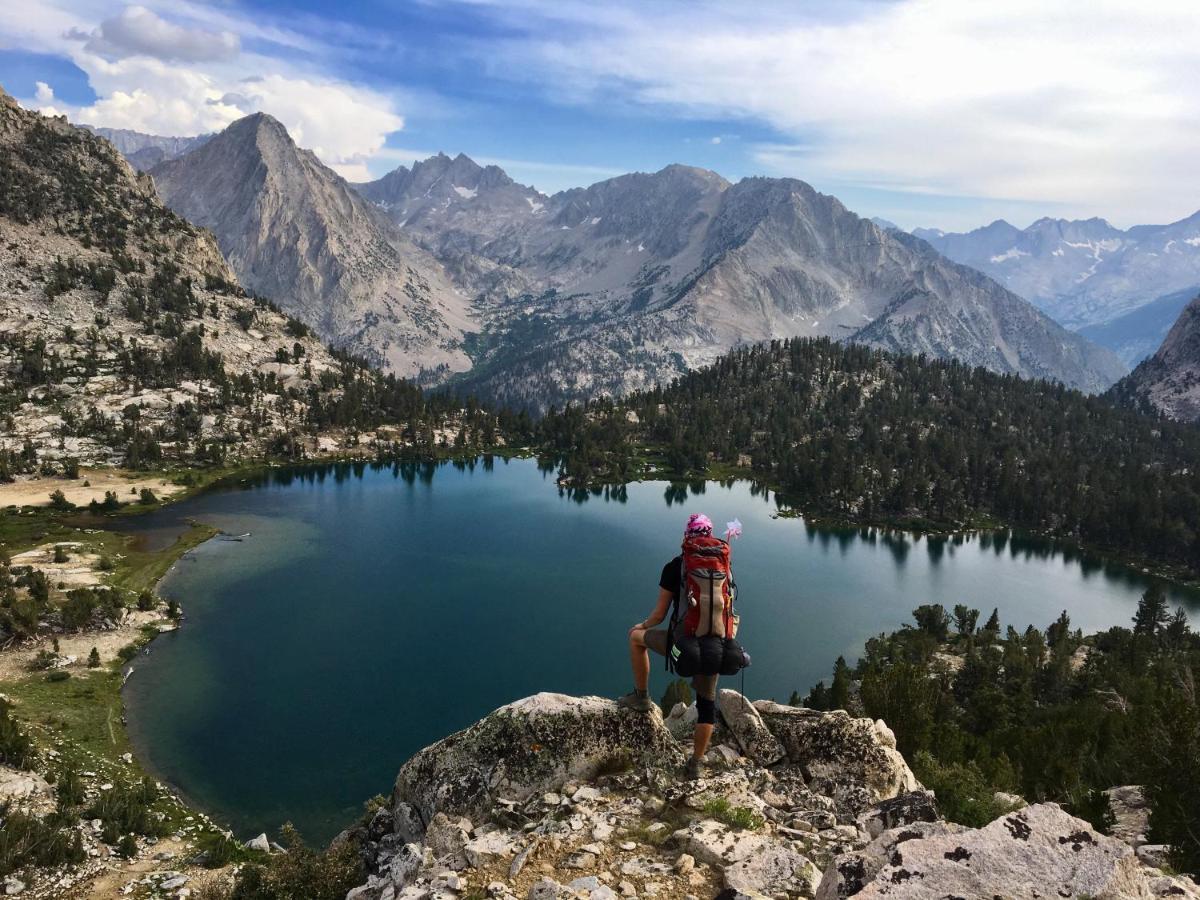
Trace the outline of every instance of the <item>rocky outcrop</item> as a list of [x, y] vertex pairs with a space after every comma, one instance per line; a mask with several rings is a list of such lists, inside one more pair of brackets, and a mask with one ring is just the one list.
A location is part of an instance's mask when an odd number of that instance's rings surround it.
[[6, 806], [27, 811], [44, 812], [54, 807], [54, 792], [48, 782], [36, 772], [18, 770], [0, 764], [0, 809]]
[[867, 898], [886, 897], [901, 900], [931, 900], [949, 897], [1002, 897], [1017, 900], [1053, 897], [1089, 897], [1099, 900], [1169, 896], [1200, 897], [1195, 885], [1143, 866], [1125, 843], [1095, 832], [1087, 823], [1068, 814], [1055, 804], [1039, 804], [1002, 817], [980, 829], [966, 831], [939, 823], [916, 829], [908, 827], [884, 833], [863, 851], [838, 858], [824, 877], [816, 895], [824, 900], [845, 897]]
[[790, 762], [799, 766], [814, 789], [835, 799], [844, 815], [855, 816], [874, 803], [921, 787], [903, 758], [895, 748], [895, 737], [882, 720], [854, 719], [842, 710], [826, 713], [779, 704], [772, 701], [756, 701], [754, 705], [773, 734], [779, 738]]
[[488, 814], [499, 800], [523, 801], [532, 795], [558, 789], [568, 781], [590, 780], [604, 771], [632, 767], [668, 767], [682, 762], [681, 751], [656, 712], [635, 716], [621, 711], [613, 701], [596, 697], [578, 698], [543, 692], [500, 708], [474, 725], [420, 751], [400, 769], [393, 795], [393, 807], [411, 806], [423, 822], [430, 823], [438, 812], [473, 818]]
[[695, 710], [679, 705], [670, 718], [678, 739], [656, 710], [643, 714], [626, 711], [604, 698], [539, 694], [502, 707], [472, 726], [421, 751], [400, 768], [390, 808], [380, 810], [357, 837], [364, 844], [373, 876], [354, 896], [356, 900], [459, 896], [477, 888], [499, 897], [711, 896], [724, 888], [746, 896], [811, 896], [834, 855], [864, 846], [871, 835], [852, 818], [892, 823], [909, 821], [904, 810], [929, 808], [910, 800], [875, 809], [871, 804], [917, 784], [884, 726], [838, 713], [789, 713], [787, 708], [752, 703], [734, 691], [720, 692], [720, 721], [706, 776], [694, 782], [679, 778]]
[[368, 824], [343, 837], [360, 843], [370, 876], [346, 900], [426, 900], [486, 896], [500, 900], [608, 900], [619, 897], [684, 898], [901, 898], [1200, 897], [1193, 883], [1152, 869], [1153, 853], [1141, 860], [1126, 844], [1098, 833], [1052, 804], [1027, 807], [976, 830], [941, 820], [934, 795], [920, 787], [883, 722], [748, 700], [724, 690], [707, 772], [697, 781], [680, 777], [695, 710], [678, 704], [665, 722], [657, 710], [643, 714], [623, 710], [607, 699], [541, 694], [502, 707], [467, 729], [424, 749], [400, 769], [391, 807], [379, 810]]

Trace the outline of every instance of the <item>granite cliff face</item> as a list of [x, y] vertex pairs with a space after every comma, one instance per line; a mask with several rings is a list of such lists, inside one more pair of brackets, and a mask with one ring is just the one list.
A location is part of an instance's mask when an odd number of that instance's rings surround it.
[[1113, 387], [1112, 394], [1119, 400], [1141, 406], [1148, 406], [1172, 418], [1187, 421], [1200, 421], [1200, 295], [1185, 307], [1156, 353], [1144, 361], [1128, 376]]
[[312, 326], [321, 337], [385, 369], [405, 376], [442, 375], [467, 368], [470, 362], [461, 349], [462, 334], [473, 326], [468, 303], [449, 281], [439, 263], [409, 239], [310, 152], [296, 147], [282, 125], [268, 115], [256, 114], [239, 120], [196, 150], [155, 167], [152, 176], [167, 205], [190, 221], [213, 231], [222, 250], [241, 282], [249, 289], [273, 299], [286, 312]]
[[689, 782], [678, 775], [695, 721], [695, 708], [678, 704], [669, 716], [621, 710], [610, 700], [542, 693], [510, 704], [420, 752], [401, 767], [389, 806], [338, 839], [358, 845], [371, 875], [346, 900], [426, 900], [484, 896], [512, 900], [611, 900], [616, 897], [713, 898], [983, 897], [1200, 897], [1191, 880], [1168, 876], [1140, 861], [1130, 844], [1097, 833], [1053, 804], [1027, 806], [1013, 797], [1013, 811], [979, 830], [943, 821], [934, 798], [912, 775], [885, 723], [757, 701], [727, 690], [719, 692], [719, 721], [704, 777]]
[[627, 175], [548, 197], [514, 184], [496, 168], [483, 169], [461, 156], [434, 158], [359, 188], [441, 260], [475, 296], [484, 328], [469, 346], [476, 366], [463, 380], [483, 393], [516, 402], [565, 401], [659, 383], [741, 344], [789, 336], [833, 336], [897, 350], [955, 357], [999, 371], [1055, 379], [1091, 392], [1105, 388], [1125, 370], [1113, 355], [1068, 332], [993, 281], [940, 256], [926, 244], [852, 214], [836, 200], [795, 179], [750, 178], [732, 185], [711, 171], [673, 165], [656, 173]]

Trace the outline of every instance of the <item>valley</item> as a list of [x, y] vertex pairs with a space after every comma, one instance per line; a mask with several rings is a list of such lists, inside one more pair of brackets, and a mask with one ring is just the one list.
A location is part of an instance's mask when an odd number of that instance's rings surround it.
[[[258, 108], [189, 138], [89, 126], [33, 112], [0, 90], [0, 881], [0, 894], [102, 900], [447, 900], [713, 896], [850, 897], [897, 876], [907, 852], [947, 885], [961, 884], [937, 841], [956, 841], [1004, 867], [1021, 855], [989, 832], [1026, 827], [1050, 848], [1036, 863], [1080, 896], [1197, 896], [1191, 817], [1197, 640], [1187, 620], [1200, 612], [1200, 317], [1193, 217], [1162, 227], [1044, 219], [1021, 231], [1001, 221], [967, 234], [901, 230], [791, 176], [726, 178], [707, 167], [673, 164], [546, 193], [516, 181], [500, 163], [438, 153], [365, 181], [307, 133]], [[687, 684], [652, 671], [652, 713], [636, 717], [605, 700], [629, 679], [623, 633], [649, 607], [686, 511], [746, 524], [734, 548], [751, 666], [739, 691], [721, 691], [719, 731], [701, 780], [675, 783], [698, 713]], [[1137, 796], [1142, 816], [1120, 836], [1107, 814]], [[1074, 844], [1095, 855], [1095, 883], [1072, 880]], [[893, 826], [921, 830], [904, 852]], [[1153, 764], [1163, 746], [1182, 767]]]

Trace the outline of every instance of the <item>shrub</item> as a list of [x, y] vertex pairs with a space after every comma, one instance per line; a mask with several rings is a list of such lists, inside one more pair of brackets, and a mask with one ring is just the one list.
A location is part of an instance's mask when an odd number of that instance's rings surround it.
[[158, 498], [150, 488], [142, 488], [139, 495], [141, 503], [149, 505], [158, 503]]
[[156, 606], [156, 600], [152, 592], [148, 590], [144, 590], [139, 593], [137, 600], [137, 608], [141, 611], [148, 611], [153, 610]]
[[358, 850], [348, 841], [321, 851], [306, 847], [290, 823], [283, 828], [283, 838], [289, 852], [272, 857], [264, 865], [248, 865], [242, 871], [230, 896], [231, 900], [291, 900], [302, 897], [306, 900], [343, 900], [347, 893], [366, 879]]
[[0, 830], [0, 876], [4, 876], [28, 866], [55, 867], [67, 864], [76, 865], [82, 862], [86, 857], [79, 832], [69, 826], [68, 820], [56, 813], [40, 818], [20, 812], [11, 812], [0, 806], [0, 819], [5, 824]]
[[45, 677], [45, 681], [52, 683], [62, 682], [70, 679], [70, 673], [63, 669], [56, 669], [49, 672]]
[[107, 843], [116, 845], [123, 835], [136, 834], [147, 836], [161, 836], [166, 830], [164, 824], [153, 814], [152, 805], [158, 797], [158, 789], [150, 779], [144, 779], [136, 784], [118, 784], [111, 790], [102, 792], [85, 813], [86, 818], [103, 820], [102, 839]]
[[115, 564], [111, 557], [102, 554], [97, 562], [97, 568], [101, 571], [111, 571], [115, 568]]
[[136, 838], [131, 834], [126, 834], [121, 837], [116, 846], [116, 854], [122, 858], [129, 859], [137, 855], [138, 849]]
[[74, 504], [67, 500], [64, 493], [61, 489], [57, 489], [50, 494], [50, 508], [56, 511], [68, 511], [75, 508]]
[[167, 617], [173, 620], [177, 620], [181, 618], [181, 609], [178, 601], [174, 599], [168, 600]]
[[922, 750], [914, 758], [914, 771], [923, 784], [937, 795], [939, 808], [946, 819], [971, 827], [982, 827], [1010, 810], [1007, 806], [994, 800], [994, 789], [974, 762], [946, 764], [939, 763], [932, 755]]
[[693, 694], [692, 689], [688, 681], [684, 679], [677, 679], [669, 684], [660, 702], [660, 706], [665, 714], [669, 714], [677, 702], [689, 705], [693, 702]]
[[32, 659], [29, 664], [29, 668], [34, 671], [45, 671], [54, 666], [57, 661], [57, 653], [43, 648]]
[[212, 836], [207, 836], [201, 839], [202, 853], [202, 864], [205, 868], [214, 869], [222, 868], [234, 860], [238, 853], [239, 846], [238, 842], [223, 834]]
[[98, 668], [101, 664], [101, 659], [97, 648], [93, 647], [88, 657], [87, 664], [89, 668]]
[[69, 561], [70, 557], [65, 547], [61, 544], [54, 547], [53, 561], [60, 564]]
[[705, 814], [735, 828], [747, 830], [756, 830], [764, 824], [764, 819], [748, 807], [732, 806], [726, 798], [715, 798], [705, 803], [702, 809]]
[[11, 714], [11, 704], [0, 697], [0, 762], [19, 769], [26, 769], [32, 765], [34, 758], [32, 742], [18, 724]]
[[54, 781], [58, 807], [60, 811], [65, 813], [74, 807], [81, 805], [85, 799], [85, 787], [77, 772], [73, 769], [64, 768], [55, 773]]

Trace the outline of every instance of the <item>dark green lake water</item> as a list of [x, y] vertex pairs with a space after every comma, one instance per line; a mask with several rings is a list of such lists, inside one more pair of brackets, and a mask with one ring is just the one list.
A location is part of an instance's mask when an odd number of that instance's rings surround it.
[[[367, 797], [388, 792], [398, 767], [412, 752], [511, 700], [542, 690], [617, 696], [629, 689], [626, 632], [652, 610], [661, 568], [676, 552], [686, 514], [704, 510], [720, 525], [738, 516], [746, 532], [733, 548], [745, 643], [755, 659], [745, 678], [748, 695], [783, 699], [827, 676], [837, 655], [856, 658], [866, 638], [904, 623], [919, 603], [968, 604], [988, 613], [997, 606], [1004, 624], [1046, 626], [1065, 608], [1076, 626], [1089, 631], [1128, 621], [1145, 583], [1140, 575], [1031, 542], [975, 536], [936, 541], [857, 530], [819, 530], [798, 519], [775, 518], [775, 499], [743, 482], [690, 492], [659, 483], [630, 484], [623, 500], [564, 497], [531, 460], [494, 465], [313, 470], [240, 489], [213, 491], [137, 520], [131, 527], [162, 543], [190, 516], [247, 538], [209, 541], [176, 564], [161, 589], [186, 607], [185, 628], [157, 640], [137, 659], [125, 692], [133, 741], [155, 772], [245, 837], [292, 820], [309, 840], [325, 841], [356, 817]], [[667, 681], [656, 666], [650, 689], [658, 697]], [[1173, 600], [1200, 609], [1195, 595], [1176, 595]]]

